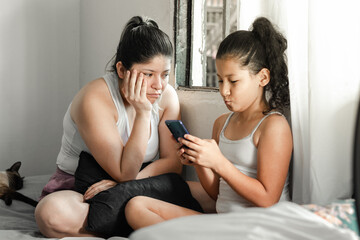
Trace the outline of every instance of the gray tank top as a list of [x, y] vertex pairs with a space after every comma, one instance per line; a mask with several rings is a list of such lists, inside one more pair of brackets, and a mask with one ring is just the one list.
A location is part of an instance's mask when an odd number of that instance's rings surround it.
[[[264, 120], [269, 116], [273, 114], [283, 115], [279, 112], [271, 112], [263, 117], [252, 131], [250, 135], [238, 140], [230, 140], [225, 137], [224, 132], [233, 113], [229, 114], [229, 115], [221, 131], [219, 139], [219, 147], [222, 153], [227, 159], [233, 163], [236, 168], [246, 175], [253, 178], [257, 178], [257, 149], [253, 142], [253, 135]], [[218, 213], [231, 212], [247, 207], [252, 207], [254, 205], [234, 191], [231, 187], [224, 179], [220, 178], [219, 193], [216, 205], [216, 209]], [[289, 200], [288, 185], [288, 179], [287, 179], [281, 196], [280, 201]]]
[[[61, 170], [73, 175], [78, 165], [79, 156], [82, 151], [90, 152], [82, 138], [75, 124], [70, 115], [71, 104], [70, 104], [65, 114], [63, 122], [63, 133], [61, 147], [56, 163]], [[118, 115], [117, 128], [124, 145], [126, 144], [131, 133], [129, 123], [124, 104], [119, 91], [118, 76], [112, 72], [107, 74], [103, 77], [109, 89], [113, 101], [116, 107]], [[152, 161], [158, 157], [159, 141], [158, 129], [159, 121], [159, 115], [158, 108], [154, 108], [157, 110], [151, 112], [151, 134], [149, 139], [144, 162]]]

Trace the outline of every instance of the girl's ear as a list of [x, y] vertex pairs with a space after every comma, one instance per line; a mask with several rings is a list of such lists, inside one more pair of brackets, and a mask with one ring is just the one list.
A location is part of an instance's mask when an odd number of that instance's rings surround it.
[[121, 61], [117, 62], [116, 65], [117, 73], [120, 79], [124, 79], [125, 73], [126, 73], [126, 69], [123, 65]]
[[259, 85], [263, 87], [265, 87], [270, 81], [270, 71], [266, 68], [264, 68], [259, 71], [257, 75], [258, 75], [260, 82], [259, 80]]

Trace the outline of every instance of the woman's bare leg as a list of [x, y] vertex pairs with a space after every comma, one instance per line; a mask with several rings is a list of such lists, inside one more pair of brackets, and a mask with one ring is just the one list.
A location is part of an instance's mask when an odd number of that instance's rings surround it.
[[148, 226], [168, 220], [180, 217], [201, 214], [199, 212], [156, 199], [148, 197], [142, 196], [138, 196], [131, 199], [127, 204], [125, 208], [125, 212], [126, 218], [129, 224], [134, 230]]
[[200, 182], [192, 181], [187, 181], [187, 185], [188, 184], [192, 195], [199, 203], [203, 209], [205, 213], [216, 213], [216, 201], [210, 197], [202, 186]]
[[74, 236], [95, 236], [95, 235], [86, 231], [84, 227], [86, 226], [86, 221], [89, 209], [89, 205], [83, 201], [83, 195], [73, 191], [65, 190], [67, 191], [59, 191], [48, 195], [40, 201], [35, 210], [35, 218], [38, 226], [41, 233], [47, 237], [56, 238], [60, 238]]

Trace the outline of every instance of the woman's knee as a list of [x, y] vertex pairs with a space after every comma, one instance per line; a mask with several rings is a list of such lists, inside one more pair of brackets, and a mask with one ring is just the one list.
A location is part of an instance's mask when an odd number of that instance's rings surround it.
[[35, 216], [36, 222], [41, 233], [47, 237], [60, 237], [55, 235], [58, 232], [64, 231], [62, 223], [64, 216], [62, 216], [61, 207], [61, 200], [55, 198], [51, 195], [48, 195], [40, 201], [35, 210]]
[[82, 195], [79, 194], [72, 191], [61, 191], [49, 195], [42, 199], [39, 203], [35, 210], [35, 218], [38, 226], [41, 233], [47, 237], [54, 237], [59, 238], [61, 237], [78, 235], [80, 231], [83, 226], [86, 219], [88, 209], [88, 205], [82, 202]]

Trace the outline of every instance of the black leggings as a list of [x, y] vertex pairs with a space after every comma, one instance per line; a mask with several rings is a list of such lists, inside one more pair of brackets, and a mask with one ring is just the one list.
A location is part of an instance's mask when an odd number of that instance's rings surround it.
[[[96, 195], [87, 201], [90, 205], [86, 229], [107, 238], [114, 236], [118, 236], [127, 237], [133, 230], [127, 223], [124, 210], [127, 203], [130, 199], [136, 196], [146, 196], [151, 197], [184, 207], [201, 212], [203, 211], [200, 205], [192, 196], [189, 188], [187, 184], [179, 174], [173, 173], [169, 173], [138, 180], [133, 180], [120, 183], [111, 188]], [[95, 183], [104, 179], [112, 179], [100, 166], [89, 153], [83, 152], [80, 155], [79, 164], [75, 174], [75, 190], [80, 193], [84, 194], [88, 187]]]

